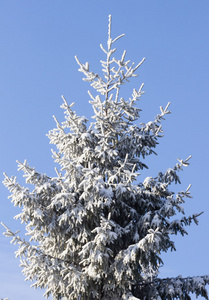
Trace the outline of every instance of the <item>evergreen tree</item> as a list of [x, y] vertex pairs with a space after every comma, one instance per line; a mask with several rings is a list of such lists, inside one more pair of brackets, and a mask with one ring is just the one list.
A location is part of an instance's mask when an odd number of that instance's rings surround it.
[[[12, 242], [20, 245], [15, 255], [21, 258], [21, 264], [26, 279], [34, 282], [32, 286], [46, 289], [45, 296], [52, 295], [53, 299], [85, 300], [89, 299], [102, 300], [173, 299], [190, 299], [189, 292], [208, 298], [205, 285], [209, 283], [209, 276], [192, 277], [184, 278], [180, 277], [162, 279], [158, 277], [158, 272], [163, 263], [161, 253], [176, 249], [171, 236], [178, 234], [186, 234], [185, 226], [190, 225], [193, 220], [197, 224], [198, 213], [186, 218], [182, 204], [190, 194], [189, 186], [185, 192], [174, 193], [171, 189], [171, 183], [181, 183], [177, 172], [189, 165], [188, 159], [179, 161], [173, 168], [169, 168], [165, 173], [160, 172], [156, 177], [147, 177], [143, 182], [139, 182], [138, 177], [140, 171], [147, 167], [143, 159], [148, 155], [153, 154], [163, 131], [160, 123], [169, 112], [169, 103], [164, 110], [161, 106], [160, 112], [153, 121], [146, 124], [137, 125], [140, 113], [137, 103], [143, 93], [143, 84], [138, 90], [134, 90], [128, 101], [119, 95], [120, 87], [131, 78], [137, 76], [136, 71], [144, 60], [136, 65], [125, 59], [126, 50], [120, 59], [116, 59], [113, 55], [117, 49], [112, 46], [123, 34], [112, 40], [111, 33], [111, 16], [109, 22], [107, 48], [100, 45], [106, 56], [106, 61], [101, 61], [103, 77], [89, 70], [89, 63], [83, 64], [76, 58], [80, 70], [96, 92], [96, 96], [89, 92], [90, 102], [94, 110], [93, 122], [89, 124], [87, 118], [78, 116], [72, 109], [73, 104], [69, 105], [63, 96], [63, 107], [65, 114], [65, 121], [61, 124], [54, 116], [57, 127], [47, 134], [51, 143], [57, 146], [57, 151], [52, 151], [55, 162], [59, 164], [60, 170], [56, 169], [56, 177], [50, 177], [45, 174], [41, 174], [27, 164], [18, 162], [18, 169], [24, 172], [26, 183], [32, 185], [33, 189], [21, 186], [14, 177], [5, 176], [4, 184], [11, 192], [11, 198], [14, 205], [22, 207], [22, 212], [14, 218], [26, 224], [27, 235], [31, 238], [27, 241], [4, 225], [7, 229], [5, 235], [12, 237]], [[175, 214], [177, 219], [172, 219]]]

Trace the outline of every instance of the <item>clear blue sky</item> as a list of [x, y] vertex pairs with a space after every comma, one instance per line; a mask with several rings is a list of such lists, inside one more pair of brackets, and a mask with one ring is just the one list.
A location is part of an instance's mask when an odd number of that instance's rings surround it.
[[[143, 81], [145, 93], [140, 103], [142, 109], [141, 122], [149, 122], [159, 111], [159, 106], [165, 106], [170, 100], [172, 114], [167, 116], [164, 126], [165, 135], [157, 149], [158, 156], [147, 159], [150, 168], [148, 172], [142, 173], [141, 178], [152, 176], [175, 165], [177, 157], [185, 158], [192, 154], [191, 166], [181, 173], [182, 185], [177, 188], [184, 191], [191, 182], [193, 199], [189, 200], [185, 206], [187, 215], [205, 210], [198, 226], [193, 225], [188, 228], [189, 235], [184, 238], [180, 236], [176, 239], [177, 252], [163, 255], [165, 264], [161, 271], [161, 276], [185, 276], [209, 274], [209, 198], [208, 194], [209, 178], [208, 172], [209, 162], [208, 148], [209, 144], [209, 90], [209, 0], [151, 0], [107, 1], [91, 0], [74, 1], [68, 0], [57, 1], [41, 0], [16, 0], [10, 1], [0, 0], [0, 128], [1, 151], [0, 160], [0, 183], [3, 179], [3, 171], [10, 175], [17, 175], [22, 184], [22, 173], [17, 172], [16, 160], [26, 160], [40, 172], [44, 172], [51, 176], [55, 175], [49, 142], [46, 133], [55, 126], [52, 115], [56, 115], [59, 120], [63, 121], [63, 112], [59, 107], [62, 102], [60, 95], [64, 95], [68, 102], [76, 102], [75, 108], [78, 114], [90, 117], [92, 113], [87, 92], [89, 85], [81, 80], [82, 76], [74, 59], [76, 54], [82, 62], [89, 61], [93, 70], [100, 72], [99, 60], [104, 57], [99, 47], [100, 43], [106, 44], [108, 15], [112, 13], [113, 23], [113, 36], [124, 33], [125, 37], [117, 43], [119, 56], [123, 49], [127, 49], [127, 57], [136, 62], [146, 56], [146, 60], [139, 70], [139, 76], [128, 86], [123, 88], [124, 96], [128, 97], [133, 87], [139, 88]], [[0, 297], [8, 297], [12, 300], [41, 300], [43, 291], [32, 290], [26, 283], [13, 253], [16, 248], [2, 234], [4, 230], [0, 227]], [[0, 219], [15, 231], [22, 227], [12, 218], [20, 211], [7, 200], [9, 193], [1, 183], [0, 192]]]

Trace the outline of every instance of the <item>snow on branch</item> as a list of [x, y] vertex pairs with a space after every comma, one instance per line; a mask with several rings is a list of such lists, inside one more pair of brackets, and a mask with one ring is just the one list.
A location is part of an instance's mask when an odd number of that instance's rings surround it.
[[119, 39], [125, 35], [123, 33], [114, 39], [112, 39], [111, 34], [111, 16], [109, 16], [108, 35], [107, 46], [107, 50], [100, 44], [101, 49], [106, 55], [106, 61], [101, 60], [101, 64], [103, 68], [104, 75], [104, 79], [96, 73], [89, 71], [89, 63], [82, 64], [75, 55], [75, 58], [79, 66], [80, 66], [79, 71], [83, 73], [86, 76], [83, 80], [91, 82], [91, 86], [103, 95], [106, 95], [106, 101], [109, 93], [113, 90], [116, 90], [118, 94], [119, 87], [124, 84], [124, 81], [128, 81], [129, 78], [137, 76], [135, 73], [136, 71], [141, 65], [144, 62], [145, 58], [144, 58], [136, 65], [133, 63], [130, 65], [130, 60], [125, 61], [126, 52], [125, 50], [119, 60], [112, 56], [115, 52], [117, 48], [112, 49], [112, 45]]
[[208, 295], [207, 290], [205, 286], [209, 283], [209, 276], [207, 275], [205, 276], [199, 276], [182, 278], [181, 276], [174, 278], [167, 278], [163, 279], [155, 278], [153, 281], [145, 283], [140, 283], [136, 289], [137, 296], [146, 291], [150, 294], [155, 294], [157, 299], [172, 299], [176, 298], [183, 299], [191, 299], [189, 293], [195, 293], [196, 297], [201, 296], [208, 300]]

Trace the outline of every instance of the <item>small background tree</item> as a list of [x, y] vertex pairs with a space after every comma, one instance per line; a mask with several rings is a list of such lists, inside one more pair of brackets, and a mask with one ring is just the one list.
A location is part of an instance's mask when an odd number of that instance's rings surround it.
[[190, 198], [190, 186], [184, 191], [175, 193], [171, 188], [172, 183], [180, 183], [178, 172], [188, 165], [190, 157], [184, 160], [178, 159], [178, 163], [173, 167], [152, 177], [147, 177], [142, 183], [138, 176], [147, 166], [144, 161], [147, 155], [155, 154], [155, 149], [163, 132], [161, 122], [169, 111], [169, 104], [164, 108], [160, 107], [160, 112], [153, 121], [139, 125], [140, 109], [136, 106], [143, 93], [143, 84], [138, 90], [134, 89], [131, 97], [127, 100], [120, 96], [120, 87], [134, 77], [143, 60], [137, 65], [126, 60], [126, 50], [120, 59], [113, 57], [116, 50], [113, 45], [122, 35], [114, 39], [111, 36], [111, 16], [109, 22], [107, 48], [100, 45], [107, 58], [102, 63], [103, 77], [89, 70], [89, 63], [83, 64], [76, 58], [80, 70], [98, 94], [89, 93], [91, 104], [94, 110], [93, 122], [89, 124], [87, 118], [78, 116], [72, 109], [73, 104], [69, 105], [63, 96], [63, 107], [65, 114], [65, 121], [61, 124], [54, 116], [57, 127], [48, 134], [51, 143], [57, 146], [57, 151], [53, 151], [54, 160], [60, 167], [56, 172], [56, 177], [50, 177], [45, 174], [41, 174], [27, 164], [18, 162], [18, 169], [24, 172], [26, 183], [35, 186], [32, 190], [17, 183], [16, 178], [5, 175], [4, 185], [11, 191], [11, 198], [14, 205], [22, 207], [22, 212], [14, 218], [26, 224], [27, 236], [31, 237], [27, 241], [14, 233], [5, 225], [6, 231], [5, 235], [12, 237], [12, 242], [20, 246], [15, 255], [21, 258], [21, 265], [27, 280], [35, 281], [32, 286], [46, 289], [45, 296], [53, 295], [53, 299], [78, 299], [82, 300], [93, 299], [113, 300], [126, 299], [190, 299], [189, 292], [207, 297], [205, 286], [209, 281], [208, 276], [182, 278], [182, 277], [162, 279], [158, 277], [159, 269], [163, 263], [161, 256], [163, 252], [175, 250], [175, 245], [171, 237], [179, 233], [183, 235], [187, 233], [185, 228], [193, 221], [197, 224], [199, 213], [186, 217], [182, 206], [186, 198]]

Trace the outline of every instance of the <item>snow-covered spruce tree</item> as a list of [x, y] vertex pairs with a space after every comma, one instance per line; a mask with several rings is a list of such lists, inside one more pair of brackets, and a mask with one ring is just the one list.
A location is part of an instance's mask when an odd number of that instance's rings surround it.
[[[171, 236], [178, 234], [186, 234], [185, 226], [197, 221], [197, 214], [185, 218], [182, 205], [190, 193], [189, 188], [184, 192], [174, 193], [170, 188], [171, 183], [181, 183], [177, 172], [189, 164], [188, 159], [179, 161], [174, 168], [170, 168], [164, 173], [160, 172], [156, 177], [149, 177], [139, 183], [137, 176], [146, 166], [143, 159], [148, 155], [152, 154], [162, 134], [161, 122], [169, 112], [168, 106], [164, 109], [160, 107], [161, 111], [154, 120], [146, 124], [137, 125], [140, 110], [137, 106], [137, 102], [143, 93], [142, 86], [138, 90], [134, 90], [128, 101], [119, 95], [120, 87], [132, 77], [137, 77], [136, 72], [143, 60], [136, 66], [125, 60], [126, 50], [119, 60], [113, 56], [116, 50], [113, 45], [122, 35], [114, 39], [111, 38], [111, 18], [110, 16], [107, 47], [100, 46], [106, 56], [106, 61], [101, 61], [103, 77], [89, 70], [89, 63], [83, 64], [76, 58], [81, 71], [85, 76], [84, 80], [90, 82], [97, 94], [89, 93], [94, 111], [93, 121], [89, 126], [86, 118], [77, 116], [72, 109], [73, 104], [69, 105], [63, 97], [62, 107], [65, 112], [65, 121], [61, 124], [55, 119], [57, 127], [48, 134], [51, 143], [57, 146], [57, 152], [53, 151], [53, 156], [60, 169], [56, 169], [56, 178], [39, 173], [25, 162], [18, 162], [18, 169], [24, 172], [26, 183], [35, 186], [31, 190], [16, 183], [16, 178], [5, 176], [4, 184], [11, 192], [11, 198], [14, 205], [22, 207], [22, 212], [15, 218], [26, 224], [27, 235], [31, 238], [27, 241], [6, 227], [6, 236], [12, 236], [13, 242], [20, 245], [15, 255], [21, 258], [21, 265], [27, 280], [35, 281], [32, 286], [46, 289], [45, 296], [53, 295], [53, 299], [86, 300], [101, 300], [172, 299], [190, 299], [189, 292], [208, 298], [205, 286], [209, 281], [209, 276], [183, 278], [179, 277], [162, 279], [158, 278], [158, 271], [163, 262], [161, 258], [162, 252], [176, 249]], [[177, 214], [178, 219], [171, 218]]]

